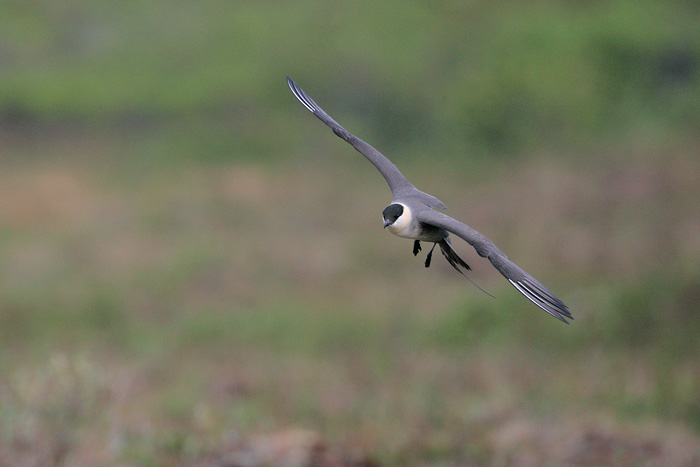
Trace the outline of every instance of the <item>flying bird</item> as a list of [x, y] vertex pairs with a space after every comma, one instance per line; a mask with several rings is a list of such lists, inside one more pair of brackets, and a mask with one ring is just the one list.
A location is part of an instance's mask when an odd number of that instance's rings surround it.
[[294, 96], [313, 114], [331, 129], [338, 136], [350, 144], [376, 167], [388, 184], [393, 196], [391, 203], [383, 211], [384, 228], [398, 236], [414, 240], [413, 252], [416, 256], [421, 249], [420, 242], [434, 243], [426, 257], [425, 266], [429, 267], [434, 249], [437, 244], [443, 255], [451, 266], [466, 277], [463, 270], [471, 270], [469, 266], [452, 248], [449, 233], [453, 233], [471, 245], [481, 257], [487, 258], [496, 269], [522, 294], [536, 305], [557, 319], [568, 324], [567, 319], [574, 319], [565, 304], [537, 280], [513, 262], [491, 241], [483, 235], [465, 224], [439, 211], [448, 209], [445, 205], [435, 197], [420, 191], [404, 177], [392, 162], [372, 146], [347, 131], [314, 102], [294, 81], [287, 77], [287, 83]]

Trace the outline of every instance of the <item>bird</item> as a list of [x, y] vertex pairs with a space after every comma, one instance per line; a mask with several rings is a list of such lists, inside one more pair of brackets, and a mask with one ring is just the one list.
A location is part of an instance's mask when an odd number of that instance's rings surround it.
[[460, 237], [474, 248], [479, 256], [486, 258], [521, 294], [550, 315], [567, 324], [574, 319], [565, 303], [558, 298], [536, 279], [513, 262], [490, 240], [482, 234], [463, 223], [441, 212], [447, 209], [446, 205], [435, 197], [419, 190], [407, 180], [393, 163], [379, 151], [344, 128], [332, 118], [287, 75], [287, 83], [294, 96], [314, 115], [330, 128], [334, 133], [352, 146], [375, 166], [386, 181], [392, 193], [392, 201], [383, 211], [382, 215], [384, 228], [395, 235], [414, 240], [413, 252], [416, 256], [421, 249], [420, 242], [434, 243], [425, 260], [425, 266], [429, 268], [434, 247], [439, 245], [441, 253], [453, 268], [468, 278], [463, 271], [472, 269], [452, 247], [450, 233]]

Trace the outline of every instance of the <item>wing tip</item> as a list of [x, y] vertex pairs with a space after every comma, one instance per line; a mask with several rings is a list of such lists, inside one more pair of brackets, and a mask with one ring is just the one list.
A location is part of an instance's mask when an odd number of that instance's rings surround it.
[[[535, 287], [537, 284], [533, 284], [526, 280], [518, 281], [507, 279], [518, 291], [540, 308], [557, 319], [566, 324], [571, 324], [567, 319], [574, 320], [573, 316], [566, 305], [543, 286]], [[539, 291], [535, 290], [538, 288], [543, 289]]]
[[288, 86], [295, 97], [312, 113], [316, 115], [317, 111], [317, 106], [314, 101], [310, 99], [302, 89], [288, 76], [286, 76], [286, 79]]

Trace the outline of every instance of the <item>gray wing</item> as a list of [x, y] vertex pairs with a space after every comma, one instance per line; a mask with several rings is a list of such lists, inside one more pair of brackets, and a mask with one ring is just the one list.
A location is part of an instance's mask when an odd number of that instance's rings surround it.
[[305, 107], [325, 124], [332, 129], [335, 134], [350, 144], [363, 155], [377, 168], [388, 184], [395, 198], [410, 195], [419, 195], [427, 205], [441, 209], [447, 209], [443, 203], [434, 197], [418, 190], [406, 179], [392, 162], [372, 146], [347, 131], [314, 102], [296, 83], [287, 76], [287, 84], [294, 95]]
[[488, 258], [494, 267], [522, 294], [546, 312], [567, 324], [566, 318], [574, 320], [566, 305], [537, 280], [514, 263], [492, 242], [482, 234], [466, 225], [440, 212], [432, 210], [425, 210], [417, 213], [417, 220], [444, 229], [460, 237], [473, 246], [480, 256]]

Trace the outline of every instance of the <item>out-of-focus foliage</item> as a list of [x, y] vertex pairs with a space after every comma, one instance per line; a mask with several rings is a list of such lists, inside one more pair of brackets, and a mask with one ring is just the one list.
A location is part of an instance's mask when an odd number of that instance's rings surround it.
[[[0, 114], [3, 120], [71, 119], [139, 124], [155, 119], [184, 119], [193, 130], [224, 141], [217, 152], [251, 152], [256, 155], [288, 143], [284, 120], [301, 118], [297, 112], [290, 116], [290, 100], [282, 79], [288, 73], [335, 112], [353, 113], [367, 131], [373, 131], [377, 143], [400, 146], [404, 140], [422, 145], [487, 150], [505, 154], [549, 145], [585, 145], [592, 139], [667, 138], [669, 134], [692, 132], [700, 125], [700, 36], [698, 4], [688, 1], [540, 2], [403, 2], [399, 4], [359, 0], [347, 2], [210, 2], [183, 3], [155, 2], [6, 2], [0, 20], [2, 64], [0, 79]], [[201, 128], [223, 118], [228, 128]], [[268, 142], [260, 143], [254, 135], [259, 131], [268, 131]]]
[[[700, 5], [690, 1], [367, 1], [93, 2], [31, 0], [0, 3], [0, 465], [607, 465], [700, 465], [700, 216]], [[455, 247], [473, 267], [469, 277], [498, 298], [481, 293], [437, 258], [429, 270], [410, 253], [411, 243], [382, 232], [379, 214], [391, 197], [382, 179], [365, 160], [308, 113], [287, 90], [284, 75], [290, 75], [340, 123], [387, 154], [418, 187], [443, 199], [454, 216], [480, 231], [568, 303], [576, 320], [566, 327], [529, 303], [465, 243], [455, 238]]]

